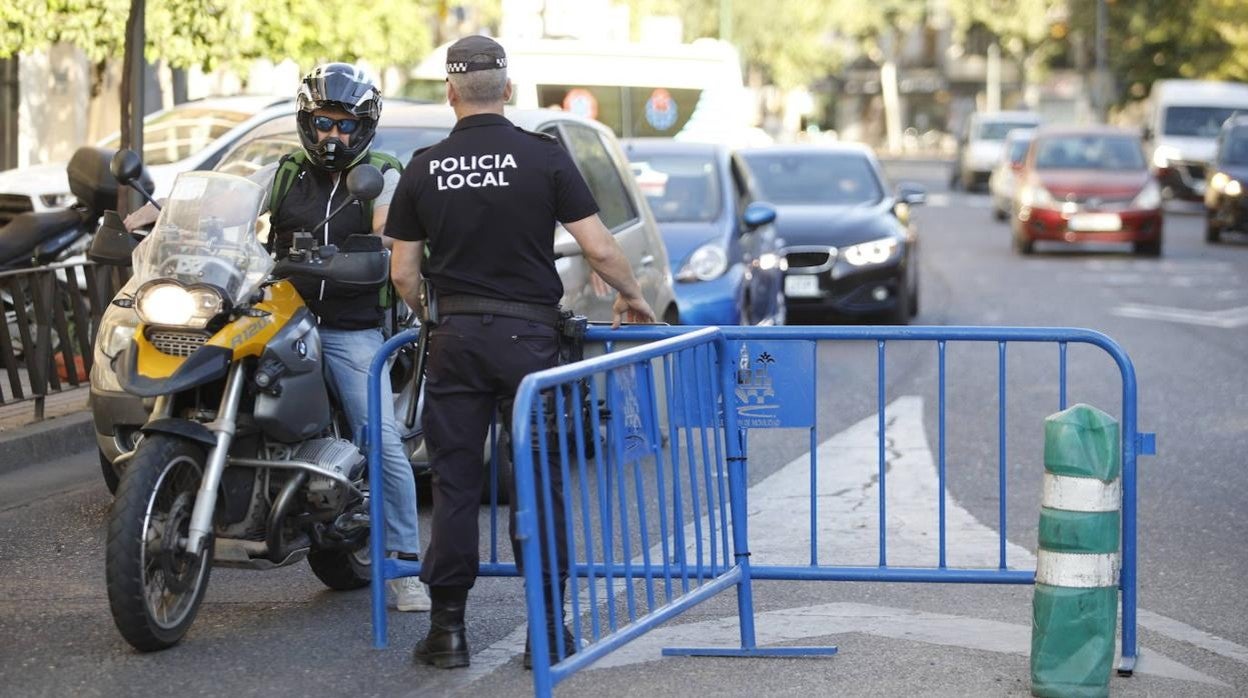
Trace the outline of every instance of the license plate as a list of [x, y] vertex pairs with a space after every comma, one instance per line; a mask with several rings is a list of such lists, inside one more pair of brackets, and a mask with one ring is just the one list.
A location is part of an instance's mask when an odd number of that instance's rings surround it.
[[1109, 213], [1087, 213], [1074, 215], [1069, 219], [1068, 226], [1069, 230], [1077, 232], [1111, 232], [1121, 230], [1121, 220], [1119, 214]]
[[820, 293], [818, 279], [817, 275], [791, 275], [785, 277], [784, 286], [786, 296], [795, 297], [818, 297]]

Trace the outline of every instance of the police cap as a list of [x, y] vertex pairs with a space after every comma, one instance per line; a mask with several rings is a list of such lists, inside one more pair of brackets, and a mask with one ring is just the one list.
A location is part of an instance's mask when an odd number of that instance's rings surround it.
[[446, 70], [448, 74], [506, 68], [507, 60], [503, 47], [494, 40], [484, 36], [475, 35], [462, 38], [454, 43], [448, 48], [446, 56]]

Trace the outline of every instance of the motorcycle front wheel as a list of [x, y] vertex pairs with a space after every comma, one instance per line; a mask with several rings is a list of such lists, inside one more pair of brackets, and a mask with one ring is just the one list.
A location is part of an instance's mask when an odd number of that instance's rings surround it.
[[192, 624], [207, 588], [212, 559], [213, 542], [210, 536], [196, 557], [184, 552], [191, 516], [203, 474], [205, 455], [200, 445], [164, 434], [154, 434], [143, 440], [123, 475], [110, 514], [106, 555], [106, 577], [109, 600], [114, 622], [126, 641], [140, 651], [149, 652], [167, 648], [179, 642]]

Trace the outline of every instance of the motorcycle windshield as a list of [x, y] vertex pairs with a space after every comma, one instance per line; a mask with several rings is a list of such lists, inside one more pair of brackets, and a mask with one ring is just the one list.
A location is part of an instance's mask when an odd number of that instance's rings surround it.
[[273, 268], [274, 262], [257, 237], [255, 225], [265, 194], [264, 188], [245, 178], [215, 172], [195, 171], [179, 175], [152, 232], [134, 252], [134, 273], [140, 284], [157, 279], [168, 279], [185, 285], [208, 284], [217, 287], [235, 306], [247, 299]]

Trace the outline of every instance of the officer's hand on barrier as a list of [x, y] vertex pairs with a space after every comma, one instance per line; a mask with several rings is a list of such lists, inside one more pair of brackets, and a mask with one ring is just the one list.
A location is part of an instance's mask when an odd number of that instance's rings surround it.
[[622, 322], [635, 323], [656, 323], [656, 316], [646, 300], [640, 295], [633, 298], [627, 298], [622, 294], [618, 294], [613, 305], [613, 329], [618, 328]]

